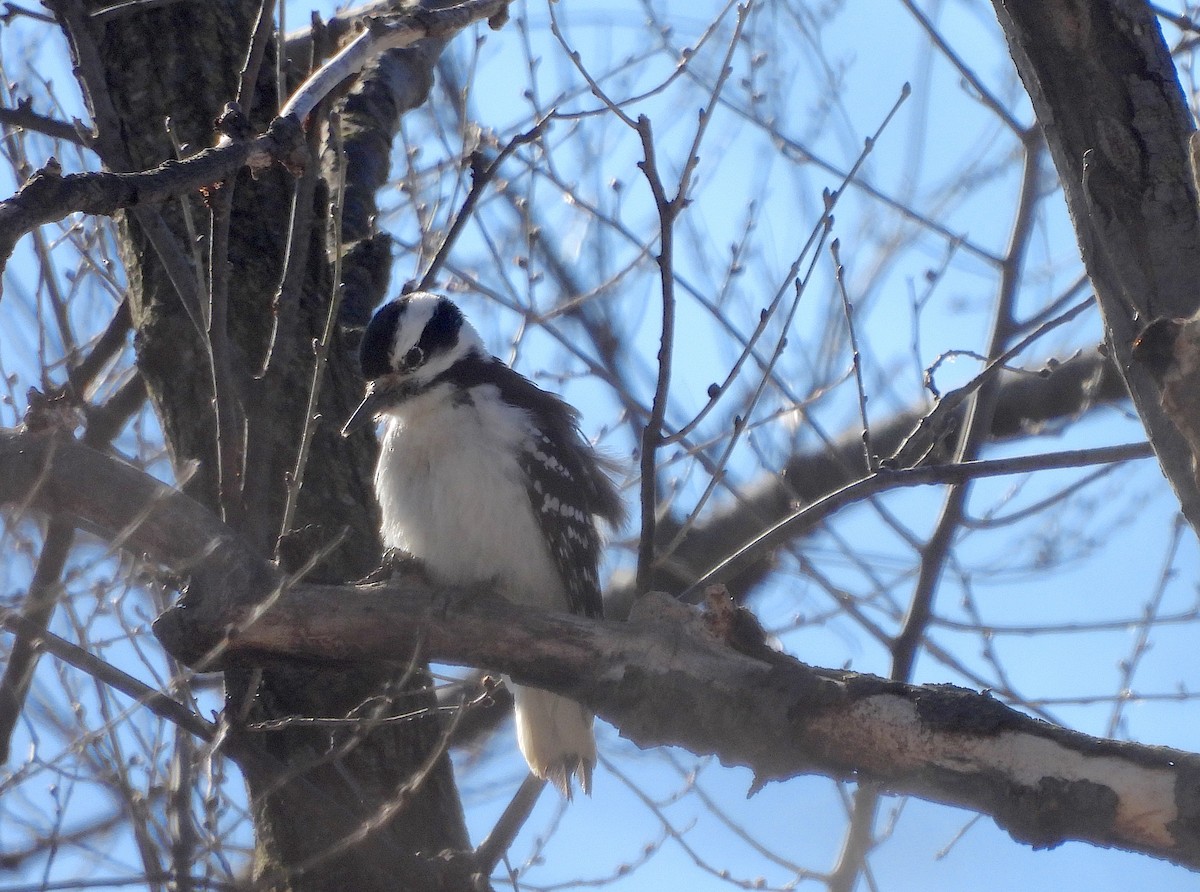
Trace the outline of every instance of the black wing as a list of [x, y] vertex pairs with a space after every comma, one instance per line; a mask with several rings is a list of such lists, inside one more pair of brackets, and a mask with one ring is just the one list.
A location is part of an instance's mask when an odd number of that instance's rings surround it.
[[531, 446], [520, 459], [527, 476], [530, 501], [552, 558], [565, 585], [570, 611], [590, 617], [601, 617], [603, 611], [598, 575], [602, 544], [596, 525], [594, 501], [587, 496], [588, 481], [586, 463], [572, 453], [572, 445], [564, 448], [560, 440], [541, 429], [532, 431]]
[[605, 472], [606, 462], [598, 456], [577, 428], [577, 412], [557, 396], [543, 390], [495, 357], [461, 361], [446, 375], [464, 389], [484, 384], [496, 385], [504, 402], [527, 411], [532, 426], [529, 444], [520, 459], [527, 481], [528, 496], [551, 556], [567, 590], [570, 611], [590, 617], [601, 617], [603, 608], [597, 571], [603, 543], [596, 525], [597, 516], [617, 527], [624, 521], [624, 507], [613, 484]]

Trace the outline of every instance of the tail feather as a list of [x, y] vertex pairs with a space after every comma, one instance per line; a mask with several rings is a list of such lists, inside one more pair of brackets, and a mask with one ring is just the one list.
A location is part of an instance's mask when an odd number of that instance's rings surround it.
[[511, 685], [515, 703], [515, 715], [518, 743], [521, 751], [534, 775], [552, 782], [568, 800], [572, 797], [571, 777], [576, 777], [582, 791], [590, 796], [592, 774], [597, 759], [592, 714], [573, 700], [538, 689]]

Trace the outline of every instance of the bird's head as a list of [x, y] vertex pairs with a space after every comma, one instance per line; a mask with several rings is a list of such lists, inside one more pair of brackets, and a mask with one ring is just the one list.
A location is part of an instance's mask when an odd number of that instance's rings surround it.
[[366, 396], [341, 432], [346, 436], [428, 389], [438, 377], [457, 362], [472, 355], [486, 356], [481, 338], [454, 303], [445, 297], [423, 292], [415, 292], [387, 302], [375, 313], [364, 334], [360, 349], [361, 369], [368, 383]]

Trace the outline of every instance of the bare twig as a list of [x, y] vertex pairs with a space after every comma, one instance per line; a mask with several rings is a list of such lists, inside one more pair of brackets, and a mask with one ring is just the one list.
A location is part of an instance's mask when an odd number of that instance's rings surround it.
[[[279, 542], [290, 532], [307, 466], [310, 446], [317, 418], [317, 407], [323, 382], [326, 374], [326, 363], [341, 305], [342, 220], [346, 190], [345, 155], [341, 139], [341, 118], [335, 114], [330, 121], [331, 140], [333, 144], [335, 181], [332, 185], [332, 206], [330, 210], [334, 245], [333, 274], [333, 291], [330, 297], [324, 328], [314, 347], [313, 367], [300, 442], [294, 467], [288, 481], [285, 504], [279, 536]], [[289, 308], [289, 312], [295, 312], [295, 308]]]
[[107, 6], [90, 13], [92, 20], [97, 24], [102, 24], [114, 19], [131, 14], [140, 14], [156, 8], [166, 7], [184, 0], [127, 0]]
[[[832, 212], [843, 195], [847, 184], [865, 162], [881, 136], [912, 92], [906, 82], [895, 102], [874, 133], [867, 138], [853, 166], [837, 190], [824, 192], [825, 211], [813, 227], [802, 249], [796, 258], [767, 312], [775, 312], [784, 291], [790, 286], [794, 291], [794, 298], [781, 325], [781, 334], [764, 366], [756, 388], [747, 401], [742, 414], [735, 419], [733, 430], [725, 441], [723, 452], [710, 470], [709, 482], [671, 541], [659, 554], [660, 561], [672, 555], [692, 527], [713, 494], [724, 481], [724, 471], [738, 442], [748, 429], [747, 419], [766, 391], [769, 382], [774, 380], [774, 371], [781, 358], [801, 299], [818, 261], [821, 247], [831, 231], [833, 220]], [[807, 256], [808, 266], [802, 277], [796, 277]], [[711, 396], [707, 408], [711, 407], [718, 394]]]
[[274, 33], [274, 12], [277, 0], [262, 0], [259, 13], [250, 42], [245, 63], [240, 74], [237, 101], [240, 107], [248, 113], [254, 106], [254, 92], [267, 44]]
[[57, 516], [50, 521], [34, 575], [22, 608], [20, 629], [13, 643], [0, 683], [0, 764], [8, 762], [12, 735], [23, 709], [37, 659], [37, 638], [47, 629], [60, 592], [60, 579], [74, 541], [74, 526], [68, 519]]
[[299, 128], [283, 119], [276, 119], [266, 133], [250, 140], [233, 142], [205, 150], [183, 161], [169, 161], [150, 171], [135, 173], [93, 172], [63, 175], [52, 165], [39, 170], [16, 195], [0, 203], [0, 271], [7, 262], [18, 239], [37, 226], [55, 221], [75, 212], [110, 215], [123, 208], [143, 208], [224, 180], [246, 164], [257, 166], [269, 165], [276, 159], [291, 157], [302, 138]]
[[657, 454], [663, 439], [663, 429], [670, 386], [675, 334], [674, 251], [674, 228], [676, 220], [688, 204], [692, 180], [699, 162], [699, 149], [712, 118], [719, 97], [732, 71], [731, 61], [744, 27], [751, 3], [739, 5], [736, 24], [707, 104], [699, 113], [699, 120], [673, 197], [668, 198], [658, 165], [650, 119], [644, 115], [639, 116], [634, 126], [642, 143], [643, 161], [638, 164], [649, 185], [659, 219], [659, 251], [655, 258], [659, 270], [662, 298], [662, 320], [656, 385], [649, 419], [642, 433], [640, 462], [641, 476], [641, 526], [638, 545], [637, 588], [640, 593], [649, 591], [654, 572], [656, 519], [658, 508], [657, 485]]
[[481, 153], [477, 151], [471, 157], [472, 184], [467, 196], [443, 238], [442, 242], [416, 287], [420, 292], [432, 288], [458, 237], [469, 220], [486, 188], [495, 178], [501, 166], [518, 148], [539, 139], [551, 121], [551, 115], [543, 115], [531, 128], [512, 137], [496, 156], [485, 164]]
[[641, 519], [637, 566], [637, 591], [643, 593], [649, 591], [653, 574], [655, 555], [655, 535], [658, 505], [657, 468], [657, 451], [660, 445], [670, 382], [673, 354], [675, 306], [673, 274], [673, 241], [674, 219], [683, 208], [667, 198], [657, 165], [650, 120], [643, 115], [638, 118], [636, 128], [642, 142], [644, 160], [639, 164], [649, 183], [659, 217], [659, 251], [655, 258], [659, 268], [662, 293], [662, 320], [656, 385], [649, 418], [642, 432], [640, 462], [641, 479], [640, 490]]
[[445, 758], [457, 723], [465, 711], [465, 705], [456, 711], [453, 719], [443, 731], [437, 745], [431, 747], [424, 760], [411, 777], [396, 790], [391, 800], [381, 806], [351, 834], [331, 844], [324, 850], [315, 854], [296, 868], [298, 874], [305, 873], [354, 846], [372, 834], [387, 826], [392, 817], [408, 806], [411, 799], [431, 776], [441, 760]]
[[233, 196], [235, 181], [231, 178], [215, 186], [210, 197], [209, 266], [209, 325], [205, 335], [210, 361], [216, 415], [215, 446], [219, 498], [223, 520], [235, 527], [241, 527], [246, 507], [244, 496], [244, 479], [246, 448], [246, 426], [244, 385], [234, 369], [228, 307], [230, 274], [228, 254]]
[[901, 0], [903, 5], [926, 33], [930, 40], [961, 75], [963, 79], [973, 90], [985, 107], [1013, 133], [1020, 138], [1029, 128], [1017, 120], [1002, 101], [993, 94], [982, 81], [973, 67], [967, 64], [928, 17], [917, 6], [912, 0]]
[[216, 727], [186, 707], [112, 665], [58, 636], [35, 627], [33, 623], [11, 611], [0, 611], [0, 625], [9, 631], [26, 634], [48, 653], [91, 676], [100, 682], [124, 694], [160, 717], [168, 720], [203, 740], [210, 741], [215, 739]]
[[853, 308], [848, 295], [844, 276], [844, 269], [840, 255], [840, 244], [837, 238], [831, 242], [830, 248], [835, 267], [835, 277], [844, 312], [852, 354], [852, 362], [857, 388], [860, 417], [862, 425], [862, 437], [866, 469], [869, 473], [877, 468], [877, 460], [872, 451], [867, 407], [868, 397], [866, 393], [861, 366], [861, 356], [858, 345]]
[[4, 2], [4, 11], [0, 18], [5, 25], [11, 24], [12, 19], [19, 16], [26, 17], [38, 21], [50, 23], [54, 23], [53, 17], [13, 2]]
[[[1056, 317], [1043, 322], [1033, 331], [986, 364], [984, 368], [967, 383], [939, 397], [937, 406], [922, 419], [893, 456], [884, 461], [890, 467], [912, 467], [924, 458], [949, 428], [955, 415], [968, 399], [1005, 369], [1006, 365], [1035, 341], [1053, 329], [1070, 321], [1094, 306], [1094, 300], [1087, 298]], [[926, 387], [931, 387], [932, 366], [926, 373]]]
[[55, 119], [35, 113], [28, 101], [20, 101], [16, 108], [0, 108], [0, 124], [17, 127], [44, 134], [58, 140], [86, 147], [90, 142], [90, 134], [80, 125]]
[[260, 367], [255, 373], [256, 380], [266, 377], [274, 358], [275, 348], [282, 327], [286, 336], [288, 326], [295, 317], [298, 294], [307, 268], [313, 220], [313, 203], [319, 173], [310, 160], [316, 157], [317, 135], [310, 132], [307, 139], [309, 161], [294, 184], [284, 260], [278, 286], [271, 304], [270, 326]]
[[1147, 442], [1109, 447], [1103, 447], [1013, 458], [976, 461], [893, 470], [883, 469], [818, 500], [792, 514], [735, 551], [688, 587], [679, 597], [687, 601], [710, 585], [720, 583], [735, 575], [739, 566], [784, 543], [803, 529], [807, 529], [844, 507], [890, 489], [912, 486], [949, 484], [959, 485], [981, 478], [1153, 458], [1154, 452]]
[[1128, 656], [1119, 662], [1120, 673], [1114, 705], [1105, 729], [1105, 736], [1115, 737], [1119, 731], [1125, 707], [1132, 696], [1134, 677], [1140, 663], [1152, 645], [1150, 638], [1151, 632], [1160, 619], [1162, 603], [1167, 593], [1169, 583], [1175, 572], [1174, 563], [1183, 538], [1186, 522], [1181, 515], [1175, 519], [1163, 564], [1152, 595], [1143, 608], [1143, 614], [1134, 627], [1138, 630]]

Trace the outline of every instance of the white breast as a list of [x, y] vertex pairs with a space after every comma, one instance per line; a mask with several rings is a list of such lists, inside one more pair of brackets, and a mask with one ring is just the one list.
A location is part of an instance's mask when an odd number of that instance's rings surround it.
[[560, 610], [566, 608], [566, 597], [531, 508], [517, 459], [517, 446], [525, 436], [530, 423], [525, 413], [500, 401], [494, 387], [486, 386], [473, 389], [478, 398], [471, 402], [453, 403], [447, 386], [408, 402], [387, 418], [375, 483], [382, 511], [382, 535], [386, 546], [403, 550], [422, 560], [433, 579], [450, 584], [492, 583], [513, 602]]

